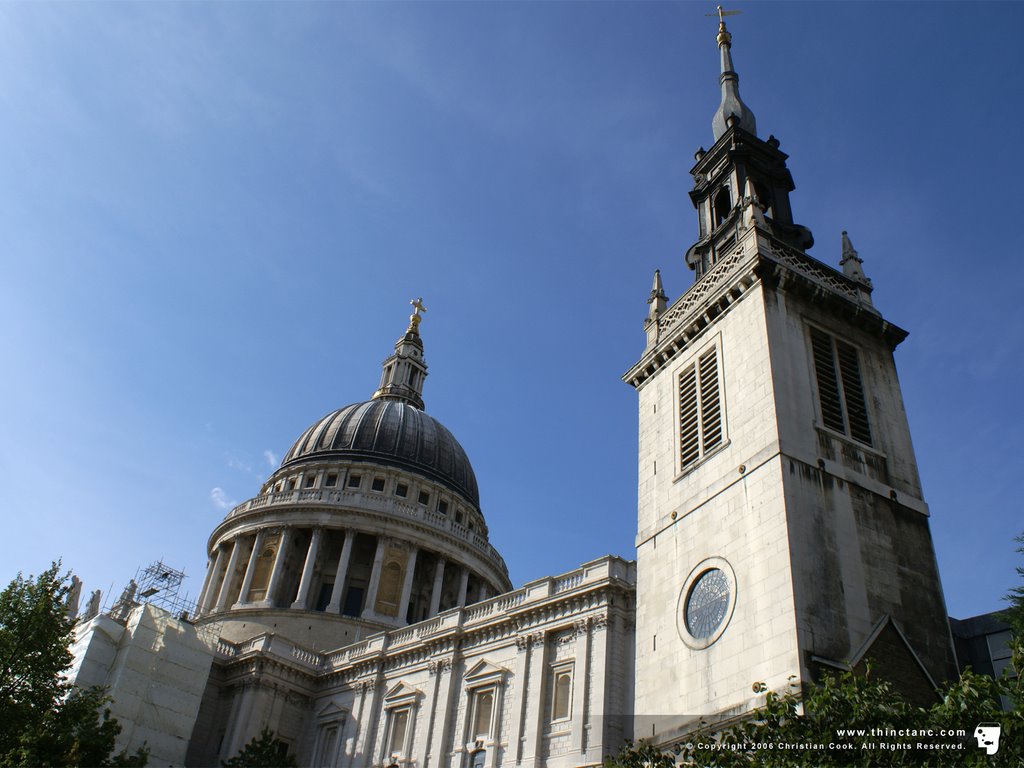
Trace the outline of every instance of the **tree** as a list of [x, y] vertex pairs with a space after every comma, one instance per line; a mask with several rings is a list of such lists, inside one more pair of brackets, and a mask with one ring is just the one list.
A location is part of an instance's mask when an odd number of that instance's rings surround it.
[[70, 573], [59, 574], [59, 563], [55, 563], [37, 578], [18, 575], [0, 594], [0, 766], [112, 766], [143, 766], [149, 753], [143, 747], [130, 756], [125, 751], [112, 756], [120, 726], [105, 705], [110, 701], [101, 688], [77, 689], [64, 678], [73, 661], [69, 647], [72, 640], [74, 623], [67, 617], [65, 605], [69, 590]]
[[259, 736], [255, 737], [234, 757], [222, 764], [228, 768], [294, 768], [297, 764], [294, 756], [287, 753], [287, 745], [276, 737], [269, 728], [264, 727]]
[[[1024, 583], [1010, 589], [1004, 599], [1010, 603], [1010, 607], [1003, 614], [1007, 621], [1013, 629], [1014, 633], [1017, 637], [1024, 637]], [[1016, 551], [1024, 556], [1024, 533], [1014, 539], [1020, 545]], [[1019, 577], [1024, 582], [1024, 566], [1018, 566], [1016, 570]]]

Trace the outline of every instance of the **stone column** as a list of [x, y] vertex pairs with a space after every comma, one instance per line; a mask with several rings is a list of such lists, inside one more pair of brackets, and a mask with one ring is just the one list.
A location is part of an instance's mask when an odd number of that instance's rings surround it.
[[414, 575], [418, 552], [418, 547], [411, 546], [409, 555], [407, 561], [405, 576], [399, 604], [399, 611], [398, 618], [400, 622], [407, 622], [407, 618], [414, 579]]
[[469, 576], [470, 574], [468, 569], [464, 568], [462, 570], [459, 589], [457, 604], [460, 607], [464, 607], [466, 604], [468, 585]]
[[[370, 766], [374, 759], [374, 743], [379, 724], [379, 693], [380, 683], [375, 674], [374, 679], [366, 680], [361, 683], [364, 693], [361, 716], [365, 717], [365, 722], [361, 722], [360, 727], [364, 729], [359, 739], [360, 745], [356, 754], [362, 760], [356, 764], [363, 766]], [[410, 718], [409, 727], [413, 725]]]
[[216, 593], [215, 585], [224, 560], [224, 548], [218, 545], [215, 562], [212, 570], [209, 575], [209, 580], [205, 588], [204, 601], [201, 606], [201, 612], [205, 614], [211, 611], [213, 606]]
[[265, 599], [261, 602], [261, 606], [266, 607], [272, 607], [274, 602], [274, 595], [280, 583], [283, 574], [286, 551], [291, 539], [291, 528], [284, 527], [280, 536], [279, 544], [266, 592]]
[[607, 683], [611, 673], [601, 670], [612, 670], [608, 657], [609, 635], [609, 617], [599, 616], [594, 618], [591, 627], [591, 659], [597, 673], [591, 679], [592, 688], [589, 693], [588, 709], [590, 725], [586, 747], [591, 751], [596, 745], [606, 749], [609, 745], [607, 740], [611, 737], [608, 720], [609, 714]]
[[360, 745], [365, 738], [365, 730], [370, 726], [365, 721], [364, 713], [367, 696], [366, 684], [360, 680], [352, 685], [352, 691], [358, 691], [355, 702], [353, 715], [351, 719], [354, 729], [351, 742], [351, 752], [347, 755], [346, 768], [353, 768], [355, 761], [359, 756]]
[[539, 758], [541, 753], [542, 721], [545, 715], [543, 705], [543, 689], [546, 672], [546, 640], [543, 632], [537, 632], [530, 636], [531, 646], [525, 708], [526, 712], [524, 727], [523, 764], [534, 765]]
[[346, 531], [343, 546], [335, 576], [335, 580], [329, 603], [326, 612], [336, 614], [340, 613], [341, 601], [343, 594], [344, 584], [351, 556], [351, 552], [354, 539], [357, 534], [353, 531]]
[[487, 584], [481, 580], [478, 590], [477, 595], [476, 602], [481, 602], [485, 600], [487, 596]]
[[367, 591], [365, 606], [361, 617], [374, 619], [375, 613], [375, 606], [381, 573], [382, 562], [386, 544], [384, 536], [378, 536], [374, 560], [372, 567], [371, 576]]
[[531, 642], [529, 636], [520, 636], [516, 638], [517, 653], [513, 673], [515, 691], [514, 700], [509, 702], [511, 719], [508, 737], [507, 754], [512, 765], [519, 765], [521, 760], [524, 705], [527, 693], [526, 686], [529, 650]]
[[292, 609], [306, 610], [309, 593], [312, 584], [314, 567], [318, 553], [322, 532], [322, 528], [318, 526], [313, 528], [296, 598], [291, 605]]
[[439, 555], [435, 569], [435, 573], [428, 616], [432, 617], [440, 612], [440, 603], [445, 567], [445, 559]]
[[238, 599], [233, 608], [243, 607], [249, 603], [249, 593], [257, 565], [259, 555], [262, 548], [265, 535], [264, 529], [260, 529], [256, 533], [251, 554], [247, 565]]
[[240, 553], [240, 541], [238, 536], [233, 541], [230, 555], [221, 587], [214, 610], [216, 613], [226, 609], [231, 587]]
[[[206, 592], [208, 587], [209, 579], [212, 567], [214, 564], [213, 558], [208, 556], [207, 568], [204, 572], [204, 578], [200, 592], [196, 602], [196, 606], [195, 613], [198, 613], [204, 601]], [[73, 600], [72, 597], [69, 593], [69, 601]], [[74, 617], [69, 614], [70, 618], [76, 618]]]
[[429, 660], [428, 665], [429, 672], [435, 679], [433, 704], [434, 708], [433, 729], [429, 736], [429, 742], [424, 762], [424, 768], [447, 765], [446, 755], [450, 750], [449, 740], [450, 732], [448, 726], [453, 704], [453, 690], [452, 681], [454, 660], [450, 658]]
[[587, 683], [589, 678], [587, 664], [590, 636], [588, 619], [583, 619], [576, 622], [574, 627], [575, 643], [571, 707], [571, 737], [570, 748], [572, 753], [579, 753], [583, 751], [584, 725], [584, 713], [587, 696]]
[[[208, 559], [207, 570], [204, 579], [202, 589], [196, 602], [194, 611], [196, 615], [202, 614], [211, 584], [217, 569], [217, 559], [212, 557]], [[218, 556], [220, 551], [218, 548]]]

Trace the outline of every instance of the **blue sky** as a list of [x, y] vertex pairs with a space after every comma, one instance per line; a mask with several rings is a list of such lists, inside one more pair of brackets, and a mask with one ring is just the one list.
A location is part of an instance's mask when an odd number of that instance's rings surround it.
[[[91, 588], [118, 591], [137, 568], [159, 558], [186, 570], [196, 593], [205, 563], [205, 539], [231, 503], [251, 497], [295, 438], [320, 415], [370, 395], [415, 295], [426, 302], [427, 408], [459, 437], [475, 465], [493, 541], [506, 557], [514, 583], [565, 571], [604, 553], [632, 556], [636, 499], [636, 395], [618, 377], [639, 357], [650, 276], [658, 266], [673, 300], [693, 281], [681, 258], [697, 232], [688, 192], [694, 150], [712, 143], [710, 120], [719, 100], [712, 3], [320, 3], [0, 4], [0, 459], [0, 505], [8, 526], [0, 545], [0, 581], [62, 557]], [[763, 136], [778, 135], [795, 177], [794, 217], [815, 232], [817, 259], [837, 262], [840, 230], [849, 229], [886, 318], [912, 332], [897, 357], [950, 612], [960, 617], [997, 609], [1016, 577], [1013, 537], [1024, 528], [1017, 484], [1021, 479], [1022, 267], [1017, 237], [1024, 52], [1000, 29], [1024, 29], [1024, 4], [741, 3], [744, 14], [730, 22], [741, 89]]]

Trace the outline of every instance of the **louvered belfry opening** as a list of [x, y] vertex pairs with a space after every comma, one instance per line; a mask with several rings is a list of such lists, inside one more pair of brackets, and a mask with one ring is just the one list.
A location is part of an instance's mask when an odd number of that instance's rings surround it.
[[712, 347], [699, 356], [698, 360], [684, 369], [679, 376], [680, 466], [684, 468], [698, 460], [723, 442], [722, 411], [717, 348]]
[[836, 339], [836, 344], [839, 367], [844, 394], [850, 435], [861, 442], [870, 445], [872, 441], [865, 398], [862, 381], [857, 350], [852, 346]]
[[822, 421], [826, 427], [850, 436], [864, 444], [871, 445], [872, 439], [857, 349], [851, 345], [835, 338], [819, 329], [811, 327], [810, 331], [813, 359], [817, 383]]
[[701, 418], [703, 450], [705, 453], [718, 446], [722, 441], [721, 403], [718, 372], [717, 349], [713, 347], [702, 355], [699, 361], [701, 400]]

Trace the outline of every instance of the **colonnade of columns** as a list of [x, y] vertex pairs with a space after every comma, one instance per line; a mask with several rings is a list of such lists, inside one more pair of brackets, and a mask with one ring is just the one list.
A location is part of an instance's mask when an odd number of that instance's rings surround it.
[[[197, 614], [215, 613], [236, 608], [269, 607], [288, 607], [299, 610], [316, 610], [318, 598], [311, 593], [315, 582], [330, 583], [326, 569], [318, 566], [325, 548], [324, 537], [333, 529], [284, 526], [279, 528], [262, 528], [252, 533], [240, 535], [218, 546], [208, 566], [207, 575], [197, 605]], [[366, 619], [405, 622], [414, 595], [417, 558], [431, 553], [399, 540], [376, 535], [375, 549], [359, 615]], [[457, 578], [457, 593], [449, 592], [449, 603], [455, 593], [454, 605], [461, 606], [484, 599], [494, 593], [482, 577], [475, 575], [475, 588], [470, 595], [471, 570], [434, 552], [436, 563], [428, 576], [428, 560], [421, 569], [423, 582], [432, 577], [426, 614], [414, 617], [413, 621], [434, 616], [442, 610], [442, 597], [445, 583], [454, 586]], [[327, 604], [322, 609], [326, 613], [341, 614], [346, 598], [346, 583], [353, 565], [357, 531], [336, 529], [344, 535]], [[289, 552], [295, 537], [309, 531], [309, 539], [296, 587], [282, 594], [283, 585], [290, 570]], [[273, 562], [268, 575], [260, 560], [273, 552]], [[421, 588], [415, 591], [424, 599], [427, 593]], [[400, 588], [394, 575], [401, 574]], [[293, 569], [289, 583], [295, 584]], [[376, 610], [380, 604], [386, 607], [383, 611]]]

